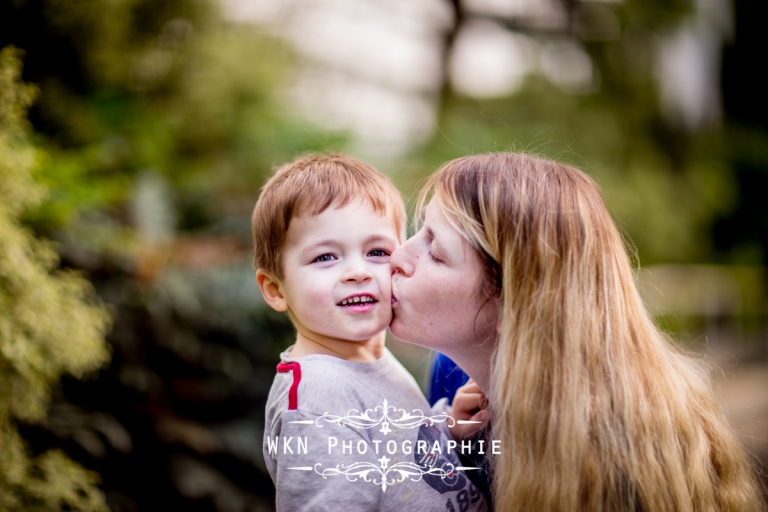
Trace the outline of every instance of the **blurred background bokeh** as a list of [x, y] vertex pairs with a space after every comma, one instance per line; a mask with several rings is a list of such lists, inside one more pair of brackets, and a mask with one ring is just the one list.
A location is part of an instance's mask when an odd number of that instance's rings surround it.
[[[572, 163], [596, 178], [632, 249], [644, 298], [673, 341], [717, 363], [716, 385], [723, 406], [762, 475], [768, 456], [768, 83], [760, 70], [765, 51], [765, 4], [741, 0], [1, 0], [0, 11], [0, 195], [0, 508], [11, 510], [137, 510], [244, 511], [272, 510], [274, 490], [261, 456], [264, 406], [279, 352], [291, 342], [293, 331], [286, 317], [271, 312], [261, 300], [253, 275], [249, 215], [264, 181], [274, 167], [308, 151], [344, 151], [372, 163], [391, 177], [410, 201], [421, 180], [449, 158], [497, 150], [527, 151]], [[429, 352], [390, 339], [390, 347], [423, 383]]]

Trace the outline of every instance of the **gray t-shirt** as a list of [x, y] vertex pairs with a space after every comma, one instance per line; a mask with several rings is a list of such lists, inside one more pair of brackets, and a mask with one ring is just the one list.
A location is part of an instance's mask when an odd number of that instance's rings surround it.
[[486, 511], [488, 507], [482, 494], [470, 481], [457, 456], [463, 443], [453, 441], [445, 424], [453, 420], [446, 413], [444, 400], [431, 408], [413, 378], [386, 348], [381, 358], [371, 363], [352, 362], [325, 355], [310, 355], [295, 359], [288, 358], [290, 348], [283, 353], [267, 402], [263, 449], [266, 465], [276, 487], [277, 511], [398, 511], [402, 510], [451, 512]]

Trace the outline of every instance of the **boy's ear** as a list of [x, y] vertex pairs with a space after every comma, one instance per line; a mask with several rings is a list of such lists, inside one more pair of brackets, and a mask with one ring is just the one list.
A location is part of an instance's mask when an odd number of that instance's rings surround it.
[[288, 309], [287, 302], [281, 290], [279, 282], [261, 269], [256, 270], [256, 280], [266, 303], [276, 311], [283, 312]]

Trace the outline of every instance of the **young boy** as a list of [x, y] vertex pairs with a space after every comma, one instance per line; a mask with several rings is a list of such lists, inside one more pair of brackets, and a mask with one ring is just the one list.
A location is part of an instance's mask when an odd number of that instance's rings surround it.
[[446, 427], [454, 421], [439, 409], [432, 410], [412, 377], [384, 346], [385, 331], [391, 320], [391, 287], [390, 254], [404, 240], [406, 217], [402, 199], [390, 181], [370, 166], [346, 156], [307, 156], [281, 167], [265, 185], [254, 210], [252, 220], [257, 281], [267, 304], [278, 311], [286, 311], [297, 331], [295, 344], [283, 352], [267, 402], [263, 449], [266, 465], [275, 484], [277, 510], [421, 510], [450, 511], [487, 510], [487, 502], [462, 471], [457, 454], [464, 447], [452, 439]]

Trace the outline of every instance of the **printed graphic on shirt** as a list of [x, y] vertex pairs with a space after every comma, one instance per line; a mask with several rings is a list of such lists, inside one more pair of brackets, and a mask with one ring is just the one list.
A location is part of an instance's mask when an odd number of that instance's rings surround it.
[[[466, 475], [454, 468], [469, 470], [475, 469], [460, 466], [459, 460], [455, 453], [447, 450], [445, 445], [441, 445], [441, 451], [436, 448], [435, 442], [440, 442], [440, 433], [435, 427], [425, 425], [420, 427], [418, 440], [423, 441], [432, 448], [427, 454], [419, 453], [414, 455], [415, 462], [420, 465], [425, 473], [422, 480], [441, 494], [452, 493], [445, 497], [445, 510], [452, 512], [466, 512], [470, 510], [484, 510], [487, 502], [483, 502], [484, 497], [481, 492], [469, 479]], [[428, 468], [443, 468], [447, 474], [443, 479], [428, 473]]]
[[[458, 458], [454, 455], [449, 460], [446, 447], [440, 444], [440, 433], [434, 426], [422, 425], [419, 430], [417, 445], [419, 445], [418, 441], [425, 441], [430, 450], [426, 453], [415, 451], [414, 456], [415, 461], [425, 472], [423, 480], [440, 494], [464, 488], [467, 482], [467, 478], [455, 469], [459, 466]], [[439, 476], [428, 473], [431, 468], [440, 468], [445, 476]]]

